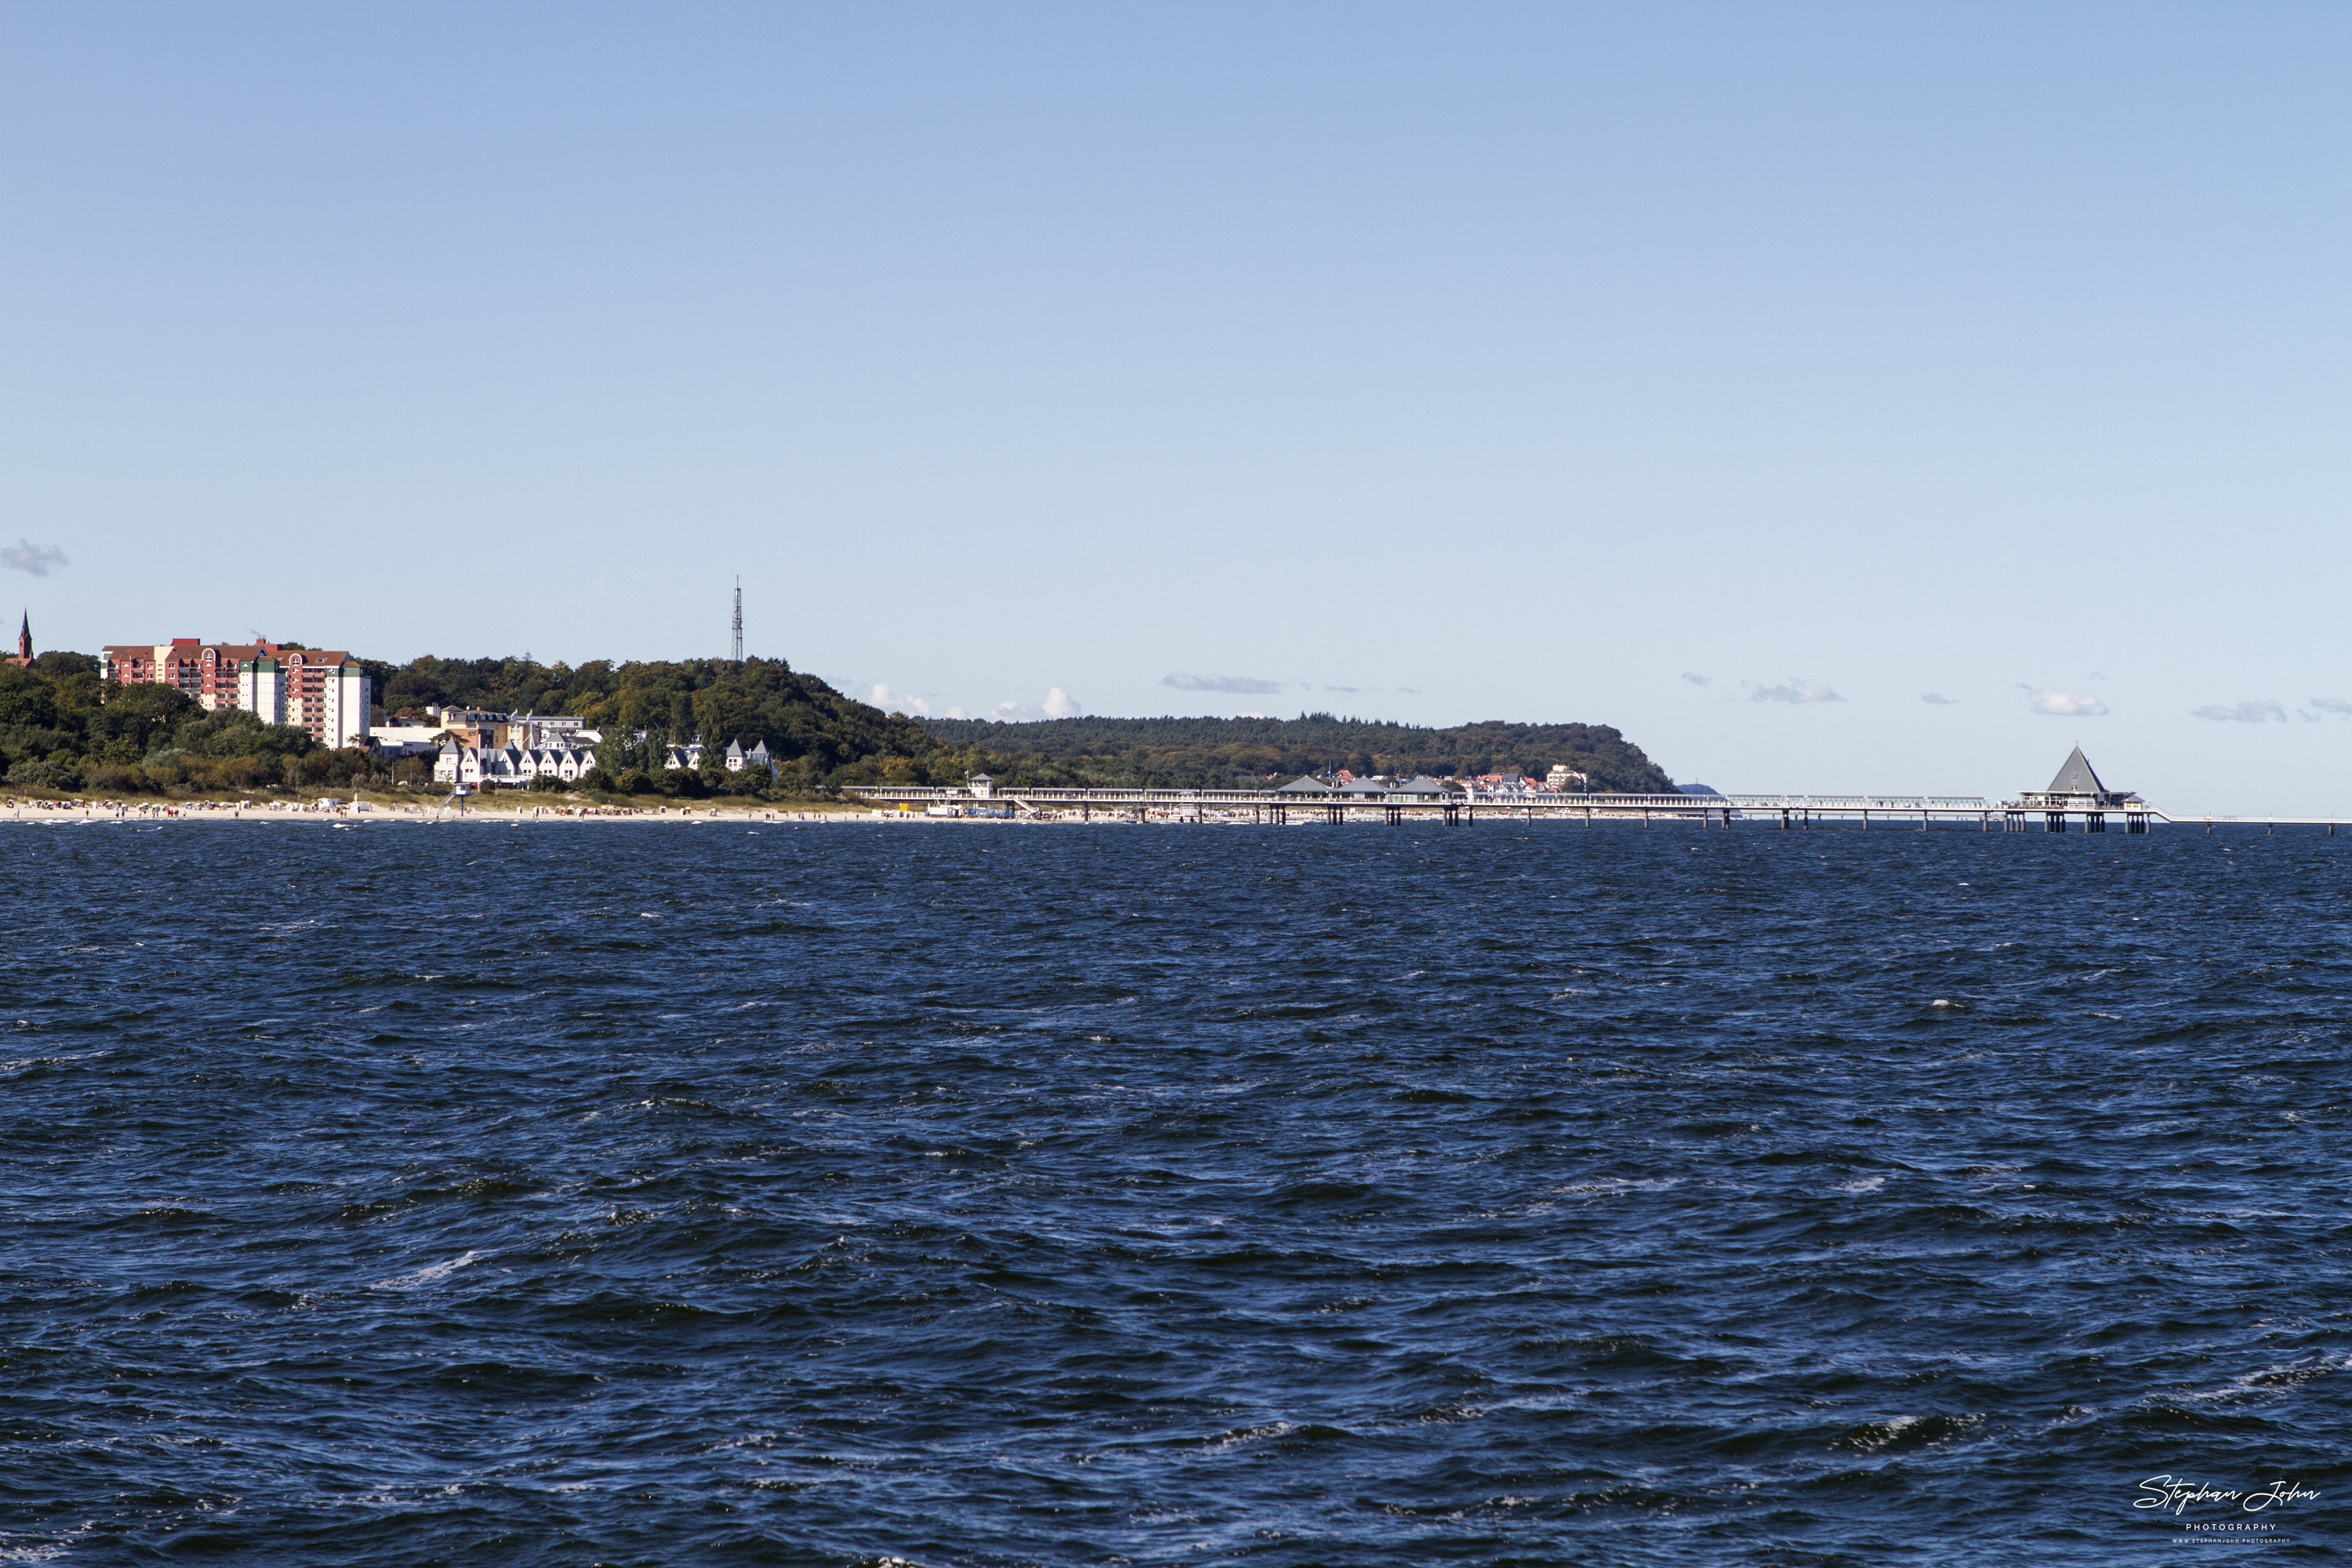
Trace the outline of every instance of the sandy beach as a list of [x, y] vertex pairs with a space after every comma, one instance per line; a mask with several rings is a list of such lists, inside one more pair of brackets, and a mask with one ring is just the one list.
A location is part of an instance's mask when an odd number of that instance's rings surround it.
[[347, 802], [90, 802], [34, 800], [7, 802], [0, 810], [0, 821], [44, 825], [131, 823], [257, 822], [319, 826], [484, 822], [499, 824], [688, 824], [868, 822], [882, 815], [865, 808], [826, 811], [772, 808], [652, 807], [644, 808], [530, 805], [479, 807], [469, 801], [466, 810], [431, 805]]

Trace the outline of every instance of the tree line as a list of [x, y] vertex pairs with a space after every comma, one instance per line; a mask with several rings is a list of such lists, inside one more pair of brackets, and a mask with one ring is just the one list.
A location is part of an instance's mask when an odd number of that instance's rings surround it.
[[1557, 763], [1587, 774], [1594, 791], [1671, 793], [1674, 782], [1643, 752], [1610, 725], [1531, 724], [1493, 721], [1440, 729], [1310, 712], [1290, 720], [1265, 718], [1076, 718], [1023, 722], [930, 719], [919, 721], [929, 733], [1003, 782], [1018, 786], [1263, 787], [1298, 776], [1345, 769], [1358, 775], [1466, 777], [1495, 773], [1542, 776]]

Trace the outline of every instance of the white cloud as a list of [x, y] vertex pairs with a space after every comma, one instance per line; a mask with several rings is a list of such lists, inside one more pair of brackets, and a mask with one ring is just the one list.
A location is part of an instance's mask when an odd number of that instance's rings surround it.
[[1841, 702], [1846, 700], [1823, 682], [1792, 679], [1776, 686], [1752, 688], [1749, 700], [1756, 701], [1773, 701], [1796, 704], [1805, 703]]
[[2344, 716], [2352, 716], [2352, 700], [2337, 698], [2324, 698], [2316, 697], [2310, 700], [2310, 703], [2313, 708]]
[[2251, 700], [2232, 705], [2209, 705], [2191, 710], [2193, 716], [2219, 721], [2262, 722], [2275, 720], [2284, 723], [2286, 716], [2282, 705], [2275, 700]]
[[864, 700], [886, 711], [916, 716], [924, 716], [929, 713], [929, 704], [921, 698], [892, 691], [886, 684], [877, 683], [864, 695]]
[[27, 539], [22, 539], [17, 546], [0, 548], [0, 561], [9, 569], [23, 572], [37, 577], [47, 577], [53, 568], [70, 564], [59, 547], [37, 547]]
[[2065, 717], [2092, 717], [2107, 715], [2110, 710], [2095, 695], [2068, 693], [2046, 689], [2029, 689], [2029, 709], [2037, 714]]
[[1956, 705], [1958, 700], [1949, 698], [1938, 692], [1930, 692], [1923, 693], [1920, 700], [1924, 702], [1936, 705]]
[[1681, 678], [1684, 681], [1702, 688], [1711, 685], [1711, 678], [1690, 671], [1684, 671]]
[[998, 702], [987, 717], [999, 721], [1023, 723], [1080, 716], [1085, 710], [1082, 705], [1060, 687], [1050, 688], [1042, 704], [1010, 701]]
[[967, 711], [960, 705], [953, 705], [947, 709], [942, 716], [953, 720], [963, 720], [969, 717]]
[[1179, 689], [1211, 691], [1238, 694], [1267, 694], [1281, 690], [1284, 683], [1257, 678], [1171, 673], [1162, 678], [1160, 684]]

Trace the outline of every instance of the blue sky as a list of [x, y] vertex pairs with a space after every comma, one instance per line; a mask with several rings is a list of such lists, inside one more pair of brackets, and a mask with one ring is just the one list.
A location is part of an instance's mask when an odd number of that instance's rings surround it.
[[1679, 778], [1733, 787], [2003, 792], [2041, 784], [2077, 742], [2116, 783], [2186, 809], [2352, 809], [2352, 658], [2346, 646], [2352, 12], [2323, 5], [1477, 5], [299, 6], [0, 5], [0, 577], [47, 647], [261, 632], [383, 658], [516, 652], [571, 659], [724, 653], [730, 585], [741, 574], [751, 649], [936, 711], [1295, 712], [1314, 708], [1436, 723], [1498, 717], [1616, 723]]

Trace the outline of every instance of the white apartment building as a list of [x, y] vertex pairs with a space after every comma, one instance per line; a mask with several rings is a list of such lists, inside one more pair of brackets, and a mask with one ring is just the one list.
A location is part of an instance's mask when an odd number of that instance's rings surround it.
[[370, 734], [371, 683], [362, 667], [344, 654], [291, 650], [275, 658], [268, 655], [238, 661], [238, 706], [273, 724], [292, 724], [307, 730], [323, 744], [337, 748], [366, 744]]

